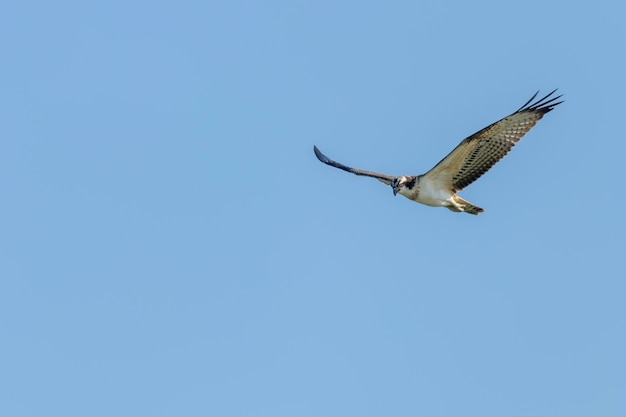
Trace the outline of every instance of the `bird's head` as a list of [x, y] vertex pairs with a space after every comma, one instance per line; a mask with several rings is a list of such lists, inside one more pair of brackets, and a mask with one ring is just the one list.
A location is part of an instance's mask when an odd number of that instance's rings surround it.
[[413, 176], [400, 176], [393, 179], [390, 184], [393, 190], [394, 196], [399, 193], [405, 195], [415, 186], [417, 177]]

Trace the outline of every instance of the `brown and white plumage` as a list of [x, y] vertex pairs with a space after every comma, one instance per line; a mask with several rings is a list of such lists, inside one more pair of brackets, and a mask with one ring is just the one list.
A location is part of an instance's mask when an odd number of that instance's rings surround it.
[[415, 176], [394, 176], [352, 168], [332, 160], [323, 154], [314, 146], [315, 155], [323, 163], [357, 175], [372, 177], [392, 187], [395, 194], [399, 193], [412, 200], [430, 206], [443, 206], [453, 211], [479, 214], [485, 210], [460, 198], [456, 193], [469, 185], [479, 178], [508, 153], [517, 142], [545, 115], [563, 101], [556, 102], [561, 96], [552, 97], [556, 90], [542, 98], [533, 102], [538, 93], [534, 95], [517, 111], [465, 139], [434, 167], [423, 175]]

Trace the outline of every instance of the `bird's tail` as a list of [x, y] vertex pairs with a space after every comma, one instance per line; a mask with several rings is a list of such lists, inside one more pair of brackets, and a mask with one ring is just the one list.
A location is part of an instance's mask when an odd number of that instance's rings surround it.
[[[485, 211], [481, 208], [472, 204], [456, 195], [453, 196], [454, 200], [456, 204], [455, 208], [459, 211], [464, 212], [475, 215], [477, 215]], [[449, 207], [452, 211], [458, 211], [453, 209]]]

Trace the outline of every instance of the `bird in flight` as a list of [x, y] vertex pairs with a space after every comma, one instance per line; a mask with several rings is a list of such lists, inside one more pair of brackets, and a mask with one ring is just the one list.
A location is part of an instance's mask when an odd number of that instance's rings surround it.
[[454, 212], [463, 212], [476, 215], [483, 212], [483, 209], [468, 202], [456, 194], [479, 178], [508, 153], [519, 140], [547, 113], [563, 101], [554, 102], [562, 96], [554, 96], [555, 90], [535, 102], [538, 91], [517, 111], [490, 125], [465, 139], [434, 167], [423, 175], [412, 175], [394, 176], [352, 168], [330, 159], [314, 146], [315, 155], [323, 163], [360, 176], [372, 177], [392, 187], [394, 195], [399, 194], [424, 205], [435, 207], [445, 207]]

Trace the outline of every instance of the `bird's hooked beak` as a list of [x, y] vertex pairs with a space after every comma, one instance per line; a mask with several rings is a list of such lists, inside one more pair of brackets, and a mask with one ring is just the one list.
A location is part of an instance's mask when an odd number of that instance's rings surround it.
[[394, 196], [396, 196], [398, 192], [398, 189], [395, 187], [393, 187], [393, 192]]
[[393, 180], [392, 180], [390, 185], [391, 185], [393, 192], [394, 196], [396, 196], [399, 190], [398, 183], [399, 182], [395, 179]]

